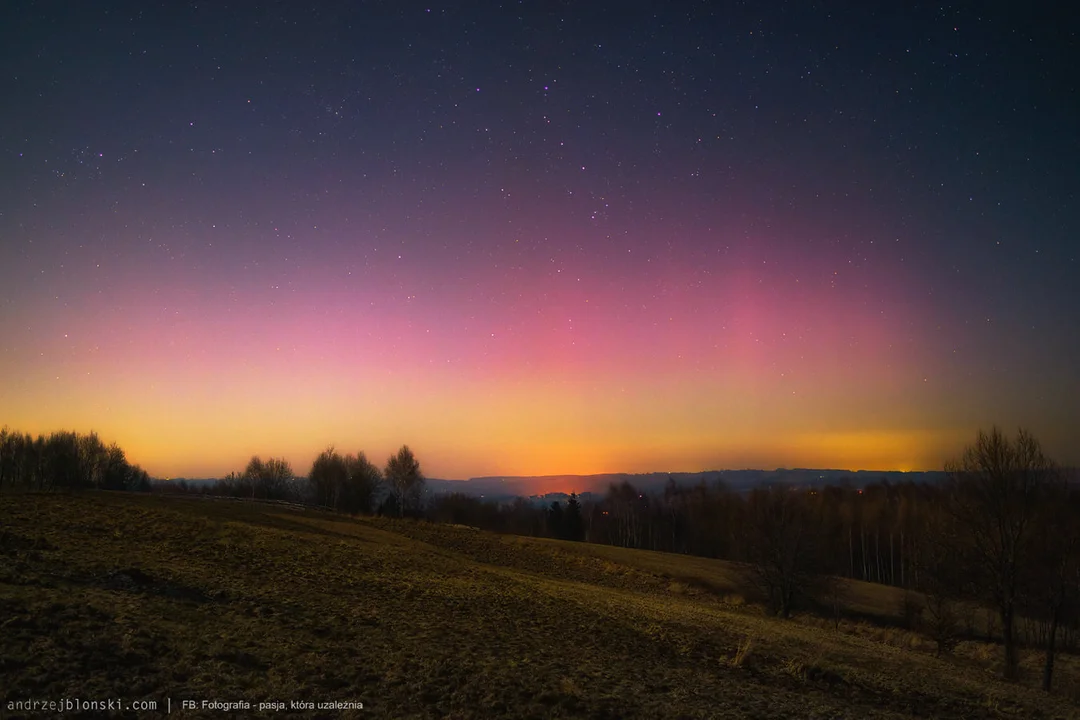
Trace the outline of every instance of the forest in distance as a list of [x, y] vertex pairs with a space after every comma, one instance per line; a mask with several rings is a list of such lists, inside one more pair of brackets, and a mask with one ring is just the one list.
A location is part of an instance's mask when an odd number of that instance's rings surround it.
[[[627, 481], [611, 485], [604, 495], [539, 505], [522, 498], [502, 503], [460, 493], [428, 494], [418, 458], [405, 445], [380, 468], [361, 452], [343, 455], [331, 447], [317, 456], [306, 477], [298, 478], [285, 459], [253, 457], [244, 469], [208, 487], [166, 482], [155, 488], [205, 495], [294, 503], [355, 515], [379, 514], [465, 526], [494, 532], [595, 543], [721, 559], [740, 563], [769, 612], [783, 618], [803, 611], [839, 617], [843, 588], [834, 578], [848, 578], [904, 589], [903, 622], [934, 639], [939, 654], [949, 652], [962, 639], [979, 633], [1002, 644], [1004, 677], [1016, 678], [1020, 646], [1044, 648], [1043, 689], [1052, 689], [1055, 654], [1062, 649], [1075, 652], [1080, 641], [1080, 487], [1075, 470], [1060, 467], [1045, 455], [1037, 439], [1022, 429], [1014, 438], [995, 428], [979, 433], [958, 459], [947, 465], [943, 483], [881, 483], [804, 488], [772, 484], [742, 494], [717, 483], [687, 486], [671, 481], [659, 492], [643, 492]], [[64, 432], [36, 438], [6, 430], [0, 431], [0, 492], [92, 489], [148, 491], [154, 488], [144, 470], [128, 464], [117, 445], [107, 447], [95, 436]]]

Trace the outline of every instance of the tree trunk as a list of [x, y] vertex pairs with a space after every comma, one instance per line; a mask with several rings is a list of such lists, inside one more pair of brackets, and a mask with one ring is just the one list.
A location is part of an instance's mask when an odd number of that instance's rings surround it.
[[861, 540], [861, 546], [862, 554], [861, 558], [862, 562], [862, 580], [868, 580], [867, 548], [866, 543], [865, 527], [861, 526], [860, 530]]
[[907, 587], [906, 582], [905, 564], [904, 559], [905, 537], [903, 528], [901, 528], [900, 535], [900, 564], [900, 583], [901, 587]]
[[1016, 644], [1014, 634], [1014, 612], [1013, 607], [1009, 606], [1002, 609], [1001, 615], [1002, 625], [1002, 631], [1005, 654], [1005, 662], [1004, 675], [1005, 679], [1012, 680], [1016, 679], [1018, 672], [1018, 657]]
[[882, 575], [882, 568], [880, 548], [880, 531], [875, 531], [875, 548], [876, 570], [876, 580], [879, 584], [883, 582]]
[[853, 533], [853, 528], [849, 525], [849, 545], [850, 567], [850, 577], [854, 579], [855, 578], [854, 569], [854, 564]]
[[1053, 607], [1049, 632], [1047, 640], [1046, 653], [1043, 675], [1042, 686], [1044, 691], [1051, 692], [1053, 671], [1055, 655], [1055, 647], [1059, 616], [1059, 607]]
[[919, 568], [921, 560], [920, 551], [920, 544], [923, 540], [918, 535], [913, 539], [912, 546], [912, 562], [913, 586], [916, 590], [920, 588], [919, 573]]
[[780, 606], [779, 611], [780, 617], [786, 619], [790, 617], [792, 598], [792, 593], [781, 583], [780, 592]]
[[889, 585], [896, 585], [895, 563], [894, 546], [894, 534], [892, 530], [890, 530], [889, 547]]

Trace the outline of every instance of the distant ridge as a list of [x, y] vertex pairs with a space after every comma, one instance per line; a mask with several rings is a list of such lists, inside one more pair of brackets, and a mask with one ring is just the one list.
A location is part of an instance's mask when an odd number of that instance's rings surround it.
[[[946, 473], [942, 471], [881, 471], [795, 468], [769, 470], [751, 469], [692, 472], [608, 473], [585, 475], [570, 474], [535, 476], [482, 476], [465, 480], [427, 479], [427, 492], [435, 494], [460, 493], [494, 500], [565, 495], [575, 492], [581, 495], [604, 495], [610, 485], [628, 482], [643, 493], [661, 493], [670, 478], [679, 486], [693, 486], [702, 482], [711, 486], [721, 480], [730, 491], [745, 493], [760, 485], [780, 483], [801, 487], [816, 487], [846, 483], [858, 488], [877, 483], [899, 484], [909, 482], [935, 484], [945, 479]], [[178, 484], [182, 479], [191, 488], [211, 487], [219, 479], [207, 478], [154, 479], [154, 484]]]
[[159, 483], [173, 483], [177, 484], [183, 482], [190, 486], [198, 487], [201, 486], [210, 486], [220, 481], [220, 478], [195, 478], [174, 477], [170, 478], [155, 478], [152, 482]]
[[662, 491], [670, 477], [680, 486], [692, 486], [704, 482], [710, 486], [720, 480], [732, 491], [747, 492], [757, 485], [780, 483], [803, 487], [811, 487], [847, 483], [854, 487], [862, 487], [875, 483], [938, 483], [947, 476], [943, 471], [857, 471], [830, 469], [797, 469], [766, 470], [718, 470], [698, 472], [609, 473], [589, 475], [506, 476], [477, 477], [466, 480], [428, 479], [429, 491], [442, 494], [455, 492], [495, 499], [541, 495], [578, 493], [604, 494], [611, 484], [621, 484], [624, 480], [643, 492], [652, 493]]

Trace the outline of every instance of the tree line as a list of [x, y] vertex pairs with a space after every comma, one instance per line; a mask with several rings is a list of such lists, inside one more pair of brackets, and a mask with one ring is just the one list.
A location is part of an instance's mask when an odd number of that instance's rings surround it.
[[35, 437], [5, 427], [0, 430], [0, 492], [17, 489], [39, 491], [94, 489], [137, 491], [149, 491], [151, 487], [149, 475], [141, 468], [128, 462], [122, 449], [115, 443], [106, 446], [94, 432], [84, 434], [68, 431], [60, 431]]
[[[404, 444], [397, 452], [389, 457], [381, 469], [370, 461], [364, 452], [342, 455], [332, 445], [316, 456], [306, 478], [298, 478], [287, 460], [280, 458], [263, 459], [253, 455], [243, 471], [231, 473], [206, 491], [210, 494], [257, 499], [276, 500], [302, 503], [350, 514], [370, 514], [375, 513], [414, 517], [421, 516], [424, 505], [425, 480], [415, 453]], [[177, 488], [182, 491], [194, 490], [185, 483]]]
[[662, 492], [647, 494], [626, 481], [610, 487], [604, 496], [583, 503], [573, 494], [568, 502], [539, 506], [521, 498], [501, 504], [459, 494], [432, 498], [427, 514], [430, 519], [516, 534], [544, 536], [732, 560], [744, 566], [772, 612], [786, 618], [798, 607], [839, 613], [842, 577], [904, 588], [901, 615], [910, 626], [924, 631], [936, 641], [939, 653], [950, 651], [963, 635], [975, 636], [974, 618], [982, 607], [986, 637], [1001, 641], [1004, 651], [1003, 675], [1017, 677], [1020, 644], [1045, 647], [1042, 687], [1051, 688], [1055, 654], [1061, 643], [1075, 651], [1080, 630], [1080, 489], [1075, 472], [1061, 468], [1046, 456], [1037, 440], [1023, 429], [1012, 439], [996, 428], [979, 434], [958, 460], [947, 465], [944, 484], [882, 483], [860, 488], [848, 484], [811, 488], [773, 486], [756, 488], [747, 493], [733, 493], [721, 483], [681, 486], [670, 480]]

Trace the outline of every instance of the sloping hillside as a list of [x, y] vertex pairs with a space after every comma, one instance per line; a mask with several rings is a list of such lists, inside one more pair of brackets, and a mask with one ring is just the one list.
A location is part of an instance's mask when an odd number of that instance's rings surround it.
[[[811, 619], [776, 621], [739, 602], [738, 574], [729, 566], [706, 560], [576, 544], [496, 536], [470, 529], [382, 519], [355, 520], [309, 511], [239, 502], [97, 493], [0, 496], [0, 711], [29, 698], [117, 698], [126, 703], [147, 699], [179, 716], [222, 716], [220, 710], [184, 710], [182, 701], [247, 701], [256, 713], [260, 702], [284, 703], [274, 717], [635, 718], [1078, 717], [1080, 706], [1063, 695], [1047, 696], [1032, 687], [1006, 684], [993, 677], [993, 654], [973, 649], [939, 660], [914, 635], [901, 644], [855, 628], [840, 631]], [[292, 701], [333, 701], [363, 702], [362, 710], [287, 710]], [[1061, 661], [1062, 687], [1077, 676], [1073, 657]]]

